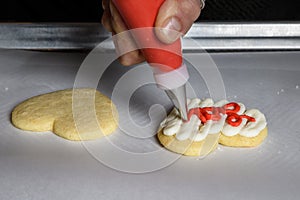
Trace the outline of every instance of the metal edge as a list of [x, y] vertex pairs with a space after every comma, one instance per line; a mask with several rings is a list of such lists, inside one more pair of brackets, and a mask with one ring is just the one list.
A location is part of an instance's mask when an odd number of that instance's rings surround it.
[[[300, 22], [255, 23], [244, 23], [232, 22], [228, 23], [214, 22], [207, 22], [194, 24], [183, 40], [183, 50], [197, 50], [199, 45], [195, 45], [195, 41], [204, 49], [209, 50], [296, 50], [300, 49]], [[98, 23], [0, 23], [0, 48], [5, 49], [20, 49], [43, 50], [88, 50], [93, 48], [111, 35]], [[109, 49], [114, 49], [113, 44], [108, 45]]]
[[282, 38], [291, 37], [300, 37], [300, 22], [266, 22], [260, 23], [250, 22], [244, 23], [230, 22], [222, 23], [213, 22], [209, 23], [200, 23], [194, 24], [187, 34], [188, 37], [197, 38], [197, 37], [204, 38], [269, 38], [269, 37], [273, 38], [278, 37]]

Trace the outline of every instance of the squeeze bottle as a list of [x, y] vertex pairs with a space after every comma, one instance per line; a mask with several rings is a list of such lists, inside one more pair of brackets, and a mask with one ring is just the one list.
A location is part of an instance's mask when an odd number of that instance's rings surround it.
[[112, 0], [118, 10], [131, 33], [136, 43], [142, 52], [146, 60], [152, 68], [157, 86], [165, 91], [175, 106], [180, 111], [181, 117], [185, 120], [187, 120], [186, 88], [185, 86], [189, 76], [186, 65], [183, 63], [181, 41], [180, 39], [171, 44], [166, 44], [162, 42], [156, 37], [154, 28], [157, 14], [161, 5], [163, 4], [164, 0]]

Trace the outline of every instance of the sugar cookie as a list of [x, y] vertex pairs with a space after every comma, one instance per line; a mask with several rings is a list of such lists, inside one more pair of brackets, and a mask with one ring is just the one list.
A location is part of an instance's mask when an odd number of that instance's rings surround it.
[[208, 135], [206, 139], [201, 141], [193, 141], [189, 139], [188, 139], [181, 141], [177, 140], [175, 136], [174, 135], [170, 136], [168, 136], [164, 135], [162, 130], [160, 130], [157, 136], [161, 144], [166, 148], [173, 152], [181, 154], [188, 156], [204, 156], [210, 153], [216, 149], [218, 144], [218, 140], [219, 134], [209, 135]]
[[[115, 106], [108, 97], [93, 89], [68, 89], [33, 97], [23, 102], [14, 108], [12, 115], [12, 122], [14, 126], [20, 129], [25, 130], [39, 132], [52, 131], [57, 135], [66, 139], [78, 141], [79, 140], [90, 140], [99, 138], [104, 135], [108, 135], [115, 131], [118, 125], [118, 114]], [[78, 116], [82, 122], [79, 127], [75, 122], [73, 115], [73, 108], [77, 109], [75, 113], [83, 113]], [[72, 100], [75, 96], [77, 104], [76, 106]], [[86, 105], [92, 105], [95, 107], [89, 107]], [[91, 112], [86, 112], [89, 108]]]
[[230, 102], [223, 100], [215, 103], [210, 99], [206, 99], [202, 101], [199, 99], [188, 100], [188, 107], [189, 111], [188, 115], [189, 119], [186, 123], [179, 117], [179, 113], [175, 108], [161, 124], [157, 135], [161, 144], [171, 151], [182, 154], [192, 156], [203, 156], [213, 151], [216, 147], [218, 142], [223, 145], [234, 147], [253, 147], [261, 144], [267, 135], [267, 125], [265, 117], [259, 110], [255, 109], [246, 110], [246, 107], [241, 103]]
[[260, 145], [267, 136], [268, 132], [268, 130], [266, 126], [264, 129], [260, 131], [258, 135], [253, 137], [245, 137], [238, 134], [234, 136], [227, 136], [223, 134], [221, 134], [219, 139], [219, 143], [226, 146], [235, 147], [254, 147]]
[[[216, 149], [218, 142], [218, 138], [222, 127], [224, 122], [224, 118], [218, 122], [209, 122], [205, 124], [201, 123], [201, 121], [196, 115], [190, 116], [190, 120], [187, 122], [183, 122], [179, 115], [179, 113], [175, 108], [161, 124], [157, 135], [159, 140], [162, 145], [171, 151], [182, 154], [190, 156], [204, 156]], [[199, 99], [194, 99], [192, 100], [188, 100], [188, 109], [191, 109], [201, 107], [205, 107], [215, 105], [211, 99], [207, 99], [203, 101]]]
[[[227, 122], [230, 122], [230, 119], [226, 122], [222, 130], [222, 133], [219, 140], [219, 143], [226, 146], [237, 147], [253, 147], [257, 146], [262, 143], [267, 136], [268, 132], [266, 119], [264, 115], [259, 110], [255, 109], [246, 110], [244, 106], [239, 108], [239, 116], [233, 116], [233, 119], [237, 121], [239, 120], [242, 122], [238, 125], [233, 126]], [[256, 119], [252, 121], [242, 116], [248, 116]]]

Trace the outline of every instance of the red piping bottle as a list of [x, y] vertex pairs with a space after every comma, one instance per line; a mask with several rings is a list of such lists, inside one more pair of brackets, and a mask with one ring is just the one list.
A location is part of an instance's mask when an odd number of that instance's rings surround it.
[[164, 89], [176, 107], [180, 110], [182, 118], [187, 119], [187, 113], [186, 98], [185, 85], [189, 77], [186, 65], [183, 63], [181, 43], [180, 39], [171, 44], [167, 44], [163, 43], [156, 37], [154, 29], [157, 14], [161, 5], [163, 4], [164, 0], [112, 0], [118, 10], [123, 18], [128, 28], [132, 30], [131, 33], [135, 41], [141, 50], [146, 60], [151, 66], [153, 70], [155, 80], [159, 88]]

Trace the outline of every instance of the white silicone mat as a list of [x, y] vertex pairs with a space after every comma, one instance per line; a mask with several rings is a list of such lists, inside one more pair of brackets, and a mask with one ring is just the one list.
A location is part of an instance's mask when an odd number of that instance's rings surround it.
[[[20, 199], [24, 200], [47, 199], [137, 199], [277, 199], [298, 199], [300, 182], [300, 130], [300, 52], [221, 53], [211, 54], [221, 73], [225, 86], [228, 100], [243, 102], [249, 108], [258, 108], [266, 115], [269, 129], [269, 136], [260, 147], [252, 149], [233, 149], [220, 146], [216, 151], [204, 159], [181, 157], [175, 162], [162, 169], [153, 172], [138, 174], [125, 173], [112, 169], [98, 161], [92, 156], [88, 152], [82, 144], [64, 140], [50, 133], [33, 133], [21, 131], [13, 127], [10, 121], [10, 113], [15, 105], [28, 98], [39, 94], [72, 87], [79, 67], [86, 54], [72, 53], [17, 51], [0, 50], [0, 199]], [[132, 98], [131, 105], [132, 116], [141, 126], [150, 120], [147, 113], [150, 106], [159, 103], [170, 109], [170, 104], [166, 96], [153, 85], [148, 85], [139, 89]], [[118, 145], [121, 149], [138, 153], [142, 153], [161, 148], [154, 137], [147, 139], [129, 139], [119, 130], [111, 137], [111, 141]], [[110, 95], [115, 83], [128, 69], [113, 63], [105, 73], [100, 82], [99, 87], [105, 94]], [[191, 80], [192, 84], [200, 84], [196, 94], [203, 98], [209, 95], [203, 82], [193, 82], [199, 80], [192, 75]], [[100, 144], [104, 142], [99, 140], [88, 144], [99, 147], [104, 156], [109, 157], [111, 153]], [[142, 167], [143, 163], [131, 159], [126, 161]], [[175, 156], [172, 152], [164, 151], [164, 156]], [[148, 132], [155, 131], [152, 127]]]

